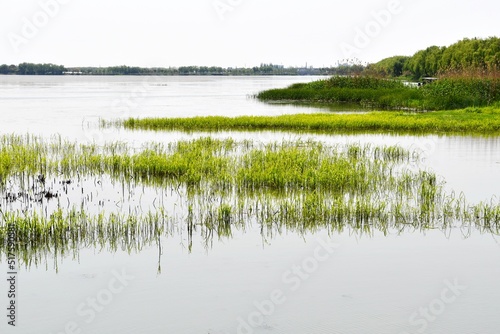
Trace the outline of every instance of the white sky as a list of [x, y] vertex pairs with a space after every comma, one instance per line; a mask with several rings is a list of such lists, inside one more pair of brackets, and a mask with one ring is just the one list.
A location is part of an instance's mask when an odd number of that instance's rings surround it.
[[[227, 67], [245, 66], [249, 67], [270, 62], [287, 66], [313, 65], [317, 67], [334, 65], [342, 59], [355, 57], [364, 62], [374, 62], [393, 55], [411, 55], [420, 49], [433, 45], [449, 45], [465, 37], [486, 37], [500, 35], [500, 1], [494, 0], [311, 0], [140, 0], [0, 0], [0, 63], [17, 64], [21, 62], [48, 62], [70, 66], [99, 66], [122, 65], [153, 67], [153, 66], [212, 65]], [[387, 9], [391, 4], [398, 8], [388, 17], [382, 14], [381, 18], [390, 22], [377, 23], [372, 13]], [[356, 31], [369, 29], [372, 36], [364, 40]]]

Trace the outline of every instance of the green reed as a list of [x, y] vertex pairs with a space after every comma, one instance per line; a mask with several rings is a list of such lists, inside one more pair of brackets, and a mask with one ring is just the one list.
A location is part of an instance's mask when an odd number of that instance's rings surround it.
[[[0, 226], [0, 252], [5, 251], [7, 240], [7, 225], [15, 226], [18, 252], [27, 264], [52, 251], [62, 255], [74, 252], [83, 247], [136, 250], [155, 242], [162, 236], [185, 230], [190, 234], [188, 249], [192, 248], [192, 236], [199, 230], [207, 248], [215, 237], [230, 238], [235, 228], [241, 230], [251, 223], [259, 224], [266, 233], [277, 233], [284, 230], [303, 232], [324, 228], [340, 232], [346, 229], [367, 233], [371, 231], [445, 229], [455, 227], [467, 229], [473, 228], [497, 234], [500, 227], [500, 204], [494, 202], [472, 205], [463, 198], [444, 193], [442, 180], [433, 173], [408, 168], [414, 153], [396, 146], [377, 147], [357, 144], [329, 145], [314, 141], [285, 141], [262, 145], [247, 140], [242, 142], [204, 138], [167, 144], [148, 144], [136, 152], [124, 144], [111, 143], [100, 147], [95, 145], [79, 145], [56, 138], [48, 141], [29, 136], [4, 136], [0, 138], [3, 170], [1, 176], [4, 186], [0, 188], [3, 216]], [[8, 185], [17, 182], [24, 184], [19, 188], [32, 188], [38, 182], [34, 178], [43, 175], [48, 178], [55, 174], [71, 178], [83, 175], [110, 175], [112, 179], [128, 185], [142, 185], [155, 189], [172, 188], [183, 194], [176, 206], [178, 211], [174, 212], [159, 204], [144, 214], [139, 210], [129, 210], [128, 214], [90, 210], [84, 203], [71, 205], [63, 209], [58, 198], [57, 208], [47, 212], [35, 203], [29, 203], [22, 209], [9, 209], [13, 204], [8, 201]]]
[[440, 110], [449, 109], [458, 109], [470, 107], [480, 107], [489, 106], [500, 101], [500, 78], [496, 77], [473, 77], [462, 75], [464, 76], [450, 76], [442, 78], [431, 84], [424, 86], [422, 90], [422, 97], [430, 109]]
[[460, 110], [419, 113], [395, 111], [389, 112], [370, 112], [359, 114], [337, 114], [333, 113], [325, 114], [302, 114], [271, 116], [250, 116], [228, 117], [218, 116], [183, 118], [158, 118], [130, 119], [119, 122], [106, 123], [110, 126], [123, 126], [128, 129], [137, 130], [172, 131], [172, 130], [191, 131], [280, 131], [303, 133], [368, 133], [437, 134], [490, 135], [498, 135], [500, 131], [500, 110], [499, 106], [484, 108], [469, 108]]
[[398, 109], [435, 110], [458, 109], [474, 106], [489, 106], [496, 102], [500, 101], [500, 79], [492, 77], [449, 76], [418, 88], [403, 84], [402, 81], [362, 76], [356, 77], [333, 77], [329, 79], [308, 83], [295, 84], [286, 88], [269, 90], [258, 93], [256, 97], [263, 101], [285, 101], [308, 102], [341, 103], [357, 103], [361, 105], [379, 109]]
[[81, 247], [86, 248], [90, 247], [115, 251], [123, 249], [129, 252], [141, 250], [145, 246], [153, 244], [168, 231], [165, 226], [169, 218], [160, 212], [156, 212], [141, 216], [135, 215], [126, 215], [115, 213], [106, 214], [102, 213], [94, 214], [78, 210], [74, 207], [69, 210], [57, 209], [48, 216], [44, 212], [33, 211], [28, 214], [19, 212], [5, 212], [0, 227], [0, 254], [4, 253], [7, 246], [7, 234], [10, 226], [14, 232], [16, 252], [26, 266], [34, 262], [39, 262], [44, 255], [50, 254], [54, 256], [70, 254], [76, 254]]

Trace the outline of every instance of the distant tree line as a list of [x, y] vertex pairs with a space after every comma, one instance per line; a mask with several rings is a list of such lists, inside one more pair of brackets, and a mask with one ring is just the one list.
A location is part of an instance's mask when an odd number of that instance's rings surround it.
[[18, 65], [5, 65], [7, 64], [0, 65], [0, 74], [8, 75], [8, 74], [31, 75], [62, 75], [65, 71], [65, 67], [61, 65], [47, 64], [22, 63]]
[[376, 63], [363, 65], [356, 61], [347, 61], [334, 67], [315, 68], [311, 67], [286, 67], [274, 64], [264, 64], [249, 68], [230, 67], [226, 68], [213, 66], [188, 66], [163, 68], [159, 67], [149, 68], [124, 66], [100, 67], [76, 67], [66, 68], [61, 65], [24, 63], [17, 65], [0, 65], [0, 74], [37, 75], [58, 75], [67, 74], [90, 75], [209, 75], [213, 76], [244, 75], [361, 75], [359, 74], [387, 77], [405, 77], [417, 80], [424, 77], [450, 73], [500, 73], [500, 37], [491, 37], [487, 39], [464, 39], [448, 47], [433, 46], [417, 52], [412, 56], [395, 56], [384, 59]]
[[212, 66], [188, 66], [163, 68], [159, 67], [148, 68], [127, 66], [95, 67], [71, 67], [65, 68], [63, 65], [23, 63], [18, 65], [0, 65], [0, 74], [9, 75], [61, 75], [65, 74], [72, 75], [182, 75], [180, 76], [193, 75], [228, 76], [257, 75], [348, 75], [361, 73], [364, 69], [364, 65], [354, 64], [344, 64], [333, 67], [324, 67], [320, 68], [306, 67], [285, 67], [282, 65], [268, 64], [247, 68], [231, 67], [227, 68]]
[[487, 39], [464, 39], [448, 47], [444, 47], [432, 46], [424, 50], [420, 50], [410, 57], [398, 56], [387, 58], [377, 63], [368, 65], [365, 73], [391, 77], [404, 76], [416, 79], [450, 73], [472, 73], [472, 72], [485, 74], [492, 73], [497, 73], [500, 69], [500, 38], [496, 37], [491, 37]]
[[315, 68], [285, 67], [281, 65], [267, 64], [262, 64], [259, 66], [249, 68], [241, 67], [230, 67], [226, 68], [214, 66], [187, 66], [163, 68], [159, 67], [153, 68], [147, 68], [123, 66], [107, 67], [89, 67], [67, 68], [68, 72], [75, 74], [90, 75], [182, 75], [180, 76], [195, 75], [224, 76], [261, 75], [335, 75], [346, 70], [338, 67]]

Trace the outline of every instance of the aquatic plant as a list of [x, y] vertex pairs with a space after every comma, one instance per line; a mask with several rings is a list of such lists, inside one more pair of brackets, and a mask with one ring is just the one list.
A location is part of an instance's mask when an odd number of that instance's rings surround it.
[[500, 79], [496, 77], [481, 77], [449, 76], [419, 88], [407, 85], [398, 80], [359, 76], [353, 77], [335, 77], [310, 83], [304, 83], [292, 85], [286, 88], [266, 90], [256, 95], [259, 100], [266, 101], [290, 101], [336, 103], [341, 102], [358, 103], [363, 106], [379, 109], [447, 110], [465, 108], [471, 106], [489, 106], [500, 100]]
[[382, 109], [421, 108], [425, 107], [415, 102], [421, 99], [422, 94], [419, 90], [405, 85], [401, 81], [395, 80], [391, 80], [359, 76], [361, 77], [335, 77], [310, 83], [292, 85], [287, 88], [279, 89], [273, 89], [261, 92], [255, 96], [262, 101], [289, 101], [335, 103], [357, 103], [364, 107]]
[[[260, 224], [263, 234], [280, 233], [285, 230], [303, 233], [322, 228], [340, 232], [346, 229], [370, 234], [373, 230], [391, 231], [462, 228], [467, 231], [473, 229], [498, 234], [500, 226], [500, 205], [494, 202], [472, 205], [464, 199], [444, 192], [442, 179], [428, 171], [416, 171], [406, 168], [415, 153], [396, 146], [346, 145], [327, 145], [314, 141], [285, 141], [262, 145], [249, 141], [240, 142], [207, 138], [171, 143], [167, 145], [151, 143], [136, 151], [124, 144], [80, 145], [55, 138], [48, 141], [33, 136], [3, 136], [0, 140], [0, 151], [6, 160], [1, 176], [4, 184], [0, 188], [2, 217], [0, 224], [0, 254], [4, 254], [7, 246], [9, 227], [15, 231], [16, 251], [25, 265], [38, 262], [48, 254], [56, 253], [60, 255], [76, 254], [81, 247], [120, 249], [137, 252], [144, 246], [159, 242], [159, 238], [175, 233], [188, 233], [188, 250], [192, 249], [193, 235], [199, 233], [205, 246], [209, 248], [214, 237], [231, 238], [234, 229], [245, 229], [248, 224]], [[97, 177], [105, 182], [117, 183], [122, 192], [133, 193], [139, 189], [153, 200], [148, 210], [131, 204], [113, 210], [103, 209], [101, 198], [92, 200], [82, 186], [68, 195], [69, 187], [86, 175]], [[46, 197], [49, 185], [59, 184], [59, 188], [51, 188], [51, 197]], [[164, 188], [178, 195], [165, 197]], [[91, 201], [99, 201], [97, 208]], [[81, 198], [74, 202], [77, 193]]]
[[476, 109], [473, 113], [471, 108], [463, 110], [428, 112], [428, 113], [396, 112], [370, 112], [359, 114], [337, 114], [333, 113], [303, 114], [272, 116], [248, 116], [230, 117], [216, 116], [185, 118], [152, 118], [136, 119], [132, 118], [122, 121], [107, 123], [107, 126], [122, 126], [128, 129], [164, 131], [178, 130], [183, 131], [283, 131], [303, 133], [319, 132], [324, 133], [383, 133], [426, 134], [432, 133], [441, 134], [494, 135], [500, 134], [500, 108], [494, 107]]
[[482, 77], [454, 76], [442, 78], [422, 88], [423, 97], [430, 109], [440, 110], [447, 109], [458, 109], [470, 107], [476, 107], [489, 106], [500, 100], [500, 78]]

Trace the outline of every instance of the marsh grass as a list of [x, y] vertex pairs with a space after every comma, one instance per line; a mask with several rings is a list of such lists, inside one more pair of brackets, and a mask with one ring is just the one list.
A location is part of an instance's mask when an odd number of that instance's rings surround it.
[[[493, 202], [474, 205], [443, 191], [443, 180], [429, 171], [414, 171], [406, 167], [415, 154], [396, 146], [377, 146], [355, 144], [331, 146], [313, 141], [285, 141], [262, 145], [249, 141], [239, 142], [206, 138], [167, 144], [149, 144], [136, 152], [123, 144], [108, 144], [102, 147], [65, 142], [57, 138], [47, 141], [31, 136], [3, 136], [0, 141], [0, 151], [3, 157], [1, 175], [3, 185], [0, 190], [4, 218], [0, 225], [0, 252], [6, 252], [8, 224], [15, 226], [17, 251], [27, 264], [50, 252], [73, 253], [82, 247], [136, 250], [157, 241], [160, 237], [187, 230], [190, 251], [194, 233], [200, 232], [207, 248], [214, 238], [231, 238], [234, 229], [244, 230], [249, 223], [259, 224], [265, 230], [305, 232], [323, 228], [341, 232], [345, 229], [367, 233], [372, 231], [441, 229], [457, 227], [498, 233], [500, 222], [500, 205]], [[151, 210], [144, 213], [140, 207], [126, 213], [91, 209], [84, 201], [63, 206], [65, 194], [59, 194], [56, 208], [47, 211], [47, 198], [35, 203], [24, 197], [22, 209], [13, 210], [8, 195], [8, 184], [19, 182], [21, 188], [30, 188], [41, 182], [40, 175], [48, 179], [55, 174], [71, 178], [83, 175], [107, 175], [127, 189], [132, 185], [160, 189], [169, 188], [185, 195], [169, 210], [158, 201]]]
[[500, 78], [488, 77], [452, 76], [448, 76], [438, 80], [431, 84], [424, 86], [422, 89], [423, 98], [430, 109], [438, 110], [451, 109], [461, 109], [471, 107], [483, 107], [492, 105], [500, 100]]
[[365, 107], [380, 109], [446, 110], [460, 109], [473, 106], [479, 107], [484, 106], [489, 106], [496, 102], [500, 101], [500, 78], [496, 76], [471, 76], [462, 74], [460, 75], [446, 75], [437, 81], [419, 88], [409, 86], [398, 80], [394, 80], [363, 76], [347, 77], [335, 77], [310, 83], [295, 84], [286, 88], [263, 91], [256, 95], [260, 101], [281, 101], [342, 103], [357, 103]]
[[498, 135], [500, 131], [500, 104], [494, 106], [482, 108], [472, 107], [460, 110], [419, 113], [397, 111], [387, 112], [371, 112], [359, 114], [334, 114], [330, 113], [282, 115], [278, 116], [250, 116], [228, 117], [218, 116], [183, 118], [161, 118], [129, 119], [122, 121], [107, 123], [107, 126], [122, 126], [128, 129], [137, 130], [170, 131], [177, 130], [190, 132], [195, 131], [283, 131], [301, 133], [389, 133], [412, 134], [452, 134], [475, 135]]
[[59, 208], [48, 215], [40, 211], [33, 211], [28, 214], [20, 212], [5, 212], [0, 227], [0, 255], [6, 254], [8, 233], [13, 231], [15, 236], [15, 251], [19, 259], [27, 266], [40, 263], [42, 258], [49, 256], [65, 256], [71, 254], [75, 257], [81, 248], [107, 249], [109, 251], [125, 250], [128, 252], [139, 251], [144, 247], [157, 243], [159, 237], [169, 234], [166, 225], [168, 218], [160, 211], [141, 216], [112, 213], [107, 215], [103, 213], [93, 214], [78, 210], [74, 207], [69, 210]]
[[285, 101], [343, 103], [357, 103], [364, 107], [368, 107], [380, 109], [424, 108], [423, 104], [418, 102], [422, 96], [419, 90], [404, 85], [402, 81], [363, 76], [346, 77], [336, 76], [325, 80], [321, 80], [309, 83], [294, 84], [286, 88], [278, 89], [273, 89], [261, 92], [255, 96], [262, 101]]

